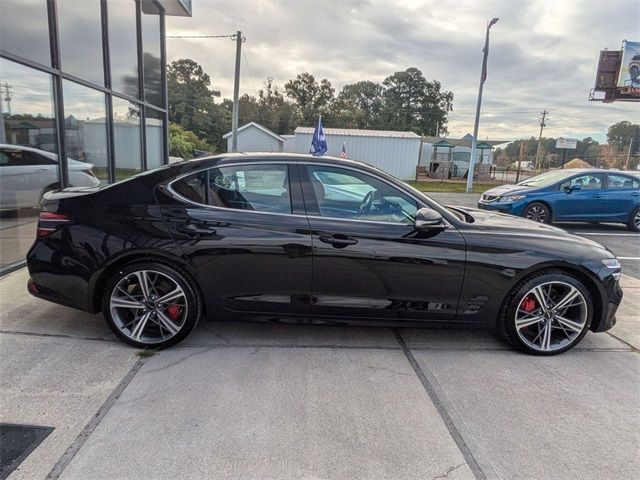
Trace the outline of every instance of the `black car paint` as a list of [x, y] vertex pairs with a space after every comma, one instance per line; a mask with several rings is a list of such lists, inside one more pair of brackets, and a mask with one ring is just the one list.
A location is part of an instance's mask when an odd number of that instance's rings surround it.
[[[90, 312], [100, 310], [102, 289], [108, 277], [128, 261], [150, 258], [175, 264], [191, 276], [200, 289], [208, 316], [212, 319], [240, 314], [272, 318], [325, 316], [354, 323], [359, 320], [412, 322], [425, 321], [471, 324], [493, 324], [506, 294], [527, 274], [546, 268], [558, 268], [578, 276], [592, 293], [596, 310], [591, 328], [597, 331], [609, 329], [622, 293], [611, 269], [602, 266], [601, 259], [613, 256], [603, 246], [552, 227], [501, 214], [465, 209], [476, 220], [470, 224], [415, 190], [371, 166], [346, 160], [281, 154], [277, 155], [234, 155], [215, 157], [168, 166], [101, 189], [73, 189], [47, 195], [42, 209], [67, 213], [73, 220], [49, 236], [35, 241], [27, 256], [33, 295]], [[442, 214], [445, 228], [430, 232], [418, 232], [410, 226], [364, 221], [347, 221], [318, 217], [309, 194], [312, 190], [298, 165], [312, 161], [356, 169], [380, 178]], [[195, 204], [179, 196], [169, 186], [175, 179], [200, 170], [242, 162], [270, 162], [289, 164], [293, 213], [289, 215], [234, 210]], [[354, 238], [357, 244], [337, 247], [319, 240], [321, 235]]]

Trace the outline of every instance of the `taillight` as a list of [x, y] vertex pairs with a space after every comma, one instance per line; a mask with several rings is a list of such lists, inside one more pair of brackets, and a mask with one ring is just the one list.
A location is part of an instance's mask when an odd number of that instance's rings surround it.
[[38, 224], [36, 234], [36, 238], [43, 238], [48, 236], [53, 233], [56, 229], [62, 225], [70, 222], [70, 218], [66, 215], [61, 213], [49, 212], [41, 212], [39, 216]]

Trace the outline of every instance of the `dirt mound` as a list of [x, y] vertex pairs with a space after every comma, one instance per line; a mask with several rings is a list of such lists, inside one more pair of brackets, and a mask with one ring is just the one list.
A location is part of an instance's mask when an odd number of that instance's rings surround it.
[[579, 158], [575, 158], [564, 164], [564, 168], [566, 169], [583, 168], [592, 168], [594, 167], [587, 162]]

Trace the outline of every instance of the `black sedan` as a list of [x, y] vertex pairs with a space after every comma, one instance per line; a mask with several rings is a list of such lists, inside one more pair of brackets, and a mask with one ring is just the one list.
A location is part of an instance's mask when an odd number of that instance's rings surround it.
[[28, 253], [29, 291], [38, 297], [90, 312], [102, 311], [112, 331], [128, 344], [144, 348], [164, 348], [183, 340], [203, 316], [211, 320], [241, 317], [272, 319], [296, 318], [317, 321], [397, 325], [491, 325], [514, 347], [533, 354], [556, 354], [574, 347], [588, 331], [601, 332], [613, 327], [622, 292], [619, 284], [620, 264], [613, 254], [601, 245], [550, 226], [497, 213], [441, 205], [393, 177], [363, 163], [334, 158], [283, 154], [230, 154], [170, 165], [101, 188], [72, 188], [45, 195], [35, 242]]

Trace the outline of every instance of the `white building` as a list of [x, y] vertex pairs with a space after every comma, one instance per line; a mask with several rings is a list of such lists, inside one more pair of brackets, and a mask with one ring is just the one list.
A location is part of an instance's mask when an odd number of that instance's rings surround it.
[[[411, 180], [415, 179], [420, 150], [421, 137], [412, 132], [369, 130], [324, 128], [328, 148], [327, 155], [339, 156], [344, 145], [349, 159], [362, 161], [381, 169], [403, 180]], [[284, 151], [296, 153], [309, 153], [314, 131], [314, 127], [297, 127], [294, 133], [293, 145], [287, 145]]]
[[[255, 122], [251, 122], [238, 128], [238, 141], [237, 152], [284, 152], [284, 147], [285, 139], [281, 136], [275, 133], [263, 126]], [[232, 152], [232, 131], [222, 136], [227, 140], [227, 151]]]

